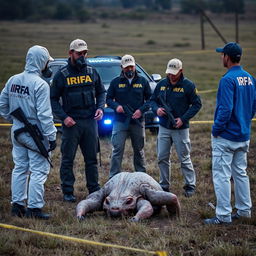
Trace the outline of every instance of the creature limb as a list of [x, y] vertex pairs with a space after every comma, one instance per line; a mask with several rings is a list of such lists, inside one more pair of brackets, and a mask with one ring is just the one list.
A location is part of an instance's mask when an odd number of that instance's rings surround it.
[[172, 193], [163, 191], [158, 191], [151, 189], [147, 186], [142, 186], [140, 189], [141, 192], [144, 197], [149, 200], [152, 205], [166, 205], [166, 207], [170, 215], [175, 215], [179, 217], [180, 215], [180, 204], [178, 199], [176, 195]]
[[103, 189], [101, 189], [91, 194], [84, 200], [80, 201], [76, 208], [76, 215], [79, 220], [85, 219], [84, 218], [84, 216], [89, 212], [99, 210], [101, 209], [104, 198], [104, 194]]
[[139, 199], [137, 203], [137, 211], [136, 215], [132, 218], [131, 219], [132, 222], [138, 222], [139, 220], [149, 218], [153, 213], [153, 209], [151, 203], [147, 200], [143, 199]]

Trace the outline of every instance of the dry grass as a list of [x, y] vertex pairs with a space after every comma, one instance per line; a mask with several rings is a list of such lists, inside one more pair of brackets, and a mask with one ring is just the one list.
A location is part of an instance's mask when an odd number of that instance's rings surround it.
[[[255, 231], [256, 219], [255, 210], [251, 220], [224, 227], [210, 227], [202, 225], [202, 219], [213, 215], [214, 211], [208, 206], [208, 202], [216, 203], [211, 178], [211, 160], [209, 132], [201, 132], [197, 127], [191, 126], [192, 157], [197, 173], [197, 194], [192, 198], [185, 198], [182, 194], [183, 183], [176, 154], [172, 155], [172, 191], [179, 196], [182, 207], [182, 214], [180, 220], [170, 219], [166, 211], [138, 224], [130, 223], [126, 220], [110, 220], [101, 212], [90, 214], [84, 222], [80, 223], [75, 220], [75, 204], [71, 204], [62, 202], [62, 195], [59, 185], [59, 146], [54, 152], [53, 161], [54, 165], [46, 185], [46, 199], [47, 203], [45, 209], [53, 213], [53, 217], [50, 221], [26, 220], [10, 217], [10, 184], [11, 165], [6, 169], [6, 158], [10, 164], [11, 154], [9, 150], [1, 151], [1, 169], [5, 171], [0, 180], [1, 186], [0, 194], [1, 198], [0, 218], [1, 222], [38, 230], [97, 241], [122, 245], [150, 250], [166, 250], [174, 255], [253, 255], [255, 251]], [[141, 255], [117, 249], [106, 249], [84, 245], [80, 245], [49, 238], [42, 238], [35, 235], [0, 229], [0, 255], [24, 255], [25, 251], [27, 255], [118, 255]], [[149, 174], [158, 180], [158, 170], [156, 162], [155, 149], [156, 136], [147, 132], [147, 140], [145, 150], [147, 161], [147, 169]], [[77, 181], [75, 188], [76, 194], [79, 200], [83, 199], [87, 192], [85, 188], [81, 151], [78, 151], [75, 167]], [[100, 180], [102, 184], [106, 181], [109, 167], [109, 153], [111, 149], [110, 138], [103, 138], [101, 142], [103, 150], [102, 155], [102, 167], [100, 167]], [[254, 172], [256, 162], [254, 157], [256, 152], [255, 139], [253, 138], [248, 164], [248, 172], [251, 178], [251, 189], [253, 202], [255, 203], [256, 193], [255, 186], [256, 180]], [[131, 161], [126, 160], [132, 155], [130, 144], [128, 140], [125, 152], [125, 157], [123, 165], [123, 170], [132, 170]], [[11, 143], [5, 143], [5, 149], [10, 149]], [[253, 132], [256, 127], [254, 123]], [[19, 247], [15, 246], [18, 242]]]
[[[185, 198], [182, 194], [183, 181], [175, 151], [172, 156], [172, 192], [178, 195], [182, 206], [182, 212], [180, 220], [170, 219], [166, 211], [145, 221], [135, 224], [125, 219], [113, 220], [106, 218], [104, 214], [100, 212], [90, 214], [84, 222], [80, 223], [75, 219], [75, 204], [63, 203], [59, 177], [60, 155], [60, 138], [58, 138], [58, 146], [53, 155], [54, 166], [47, 181], [45, 194], [46, 202], [45, 210], [53, 213], [53, 218], [48, 221], [31, 220], [14, 218], [10, 217], [10, 182], [12, 166], [11, 145], [9, 138], [9, 129], [1, 129], [0, 136], [0, 222], [38, 230], [81, 238], [139, 248], [153, 251], [160, 250], [165, 250], [174, 255], [218, 255], [256, 255], [256, 214], [254, 205], [252, 219], [228, 226], [212, 227], [202, 225], [202, 219], [214, 215], [214, 211], [208, 206], [208, 202], [215, 204], [215, 199], [211, 176], [210, 125], [191, 125], [192, 158], [197, 174], [197, 194], [192, 198]], [[206, 29], [208, 51], [203, 52], [194, 50], [200, 50], [200, 45], [198, 17], [190, 18], [189, 23], [181, 24], [181, 17], [174, 22], [171, 18], [164, 23], [160, 22], [143, 21], [124, 23], [110, 20], [87, 24], [52, 23], [48, 22], [37, 24], [0, 22], [1, 39], [0, 44], [0, 52], [2, 59], [0, 66], [0, 82], [2, 87], [4, 82], [12, 74], [20, 72], [23, 68], [25, 53], [28, 47], [34, 44], [40, 44], [48, 47], [54, 57], [66, 56], [67, 46], [72, 39], [79, 37], [86, 39], [90, 49], [90, 55], [132, 53], [140, 63], [151, 73], [159, 73], [163, 75], [167, 61], [174, 56], [183, 59], [186, 75], [196, 82], [199, 90], [216, 89], [220, 76], [225, 72], [220, 63], [219, 56], [214, 53], [214, 48], [223, 44], [212, 31], [210, 27]], [[63, 256], [72, 255], [142, 255], [138, 253], [121, 250], [84, 245], [74, 243], [1, 228], [0, 233], [0, 255], [59, 255]], [[256, 33], [255, 22], [244, 19], [240, 25], [240, 33], [241, 43], [245, 48], [243, 62], [245, 68], [255, 74], [255, 65], [256, 61], [255, 50]], [[148, 173], [158, 180], [159, 173], [156, 160], [156, 136], [151, 134], [147, 131], [145, 151]], [[248, 172], [250, 176], [252, 201], [256, 205], [256, 178], [255, 171], [256, 161], [255, 157], [256, 149], [256, 126], [254, 122], [252, 132], [251, 148], [248, 157]], [[81, 153], [78, 150], [74, 168], [76, 176], [75, 193], [80, 201], [86, 196], [83, 160]], [[99, 169], [101, 186], [105, 183], [108, 177], [111, 148], [110, 138], [101, 138], [102, 158], [102, 165]], [[215, 101], [215, 93], [202, 94], [203, 108], [194, 120], [210, 120], [213, 116]], [[233, 24], [219, 17], [217, 24], [229, 40], [234, 40], [234, 31]], [[127, 142], [123, 164], [123, 170], [132, 170], [132, 150], [129, 142]], [[152, 39], [156, 44], [146, 44]]]

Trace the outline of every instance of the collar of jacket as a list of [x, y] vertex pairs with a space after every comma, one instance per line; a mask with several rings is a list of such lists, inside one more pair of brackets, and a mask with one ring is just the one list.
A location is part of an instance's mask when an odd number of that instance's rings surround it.
[[73, 65], [71, 61], [71, 59], [69, 56], [68, 61], [68, 65], [71, 71], [76, 72], [76, 73], [79, 72], [85, 72], [87, 67], [87, 63], [86, 66], [82, 69], [81, 70], [76, 67], [76, 65]]
[[182, 73], [179, 80], [178, 81], [174, 86], [170, 81], [169, 77], [167, 75], [167, 86], [174, 87], [181, 86], [183, 82], [185, 77], [184, 77], [183, 73]]
[[[126, 79], [128, 82], [128, 80], [125, 76], [123, 71], [121, 71], [120, 78], [122, 79]], [[132, 80], [134, 80], [138, 78], [139, 76], [137, 70], [135, 70], [135, 74]]]
[[242, 68], [242, 66], [240, 65], [236, 65], [231, 67], [227, 70], [227, 72], [222, 76], [224, 76], [228, 73], [235, 70], [241, 70]]

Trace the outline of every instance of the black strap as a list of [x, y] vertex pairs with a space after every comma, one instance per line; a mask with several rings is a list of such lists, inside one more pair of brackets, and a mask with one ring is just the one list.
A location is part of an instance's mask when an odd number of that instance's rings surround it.
[[[20, 142], [18, 138], [21, 133], [28, 132], [27, 128], [25, 127], [21, 127], [23, 128], [20, 128], [14, 131], [14, 137], [17, 142], [22, 146], [28, 149], [29, 150], [30, 150], [39, 154], [42, 155], [40, 151], [33, 149], [29, 147], [25, 144], [21, 142]], [[52, 168], [53, 166], [50, 160], [48, 159], [50, 158], [46, 158]]]

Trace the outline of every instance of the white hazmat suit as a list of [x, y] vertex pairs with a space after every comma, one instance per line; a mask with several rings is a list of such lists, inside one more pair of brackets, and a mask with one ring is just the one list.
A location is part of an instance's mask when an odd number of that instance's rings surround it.
[[31, 124], [36, 124], [44, 137], [43, 142], [47, 149], [49, 148], [48, 141], [52, 141], [56, 140], [56, 129], [54, 125], [50, 101], [49, 90], [49, 85], [41, 78], [42, 72], [51, 58], [47, 49], [41, 46], [36, 45], [29, 49], [26, 58], [26, 63], [24, 72], [13, 76], [8, 80], [0, 96], [0, 115], [13, 123], [11, 134], [13, 146], [12, 155], [15, 166], [12, 172], [12, 182], [11, 186], [12, 192], [12, 203], [16, 203], [25, 206], [25, 200], [27, 200], [27, 208], [42, 208], [44, 205], [44, 184], [50, 169], [47, 159], [37, 152], [28, 149], [22, 145], [25, 144], [29, 146], [35, 145], [33, 139], [28, 133], [23, 133], [20, 137], [23, 143], [21, 145], [14, 137], [14, 131], [25, 126], [24, 124], [9, 114], [20, 107]]

